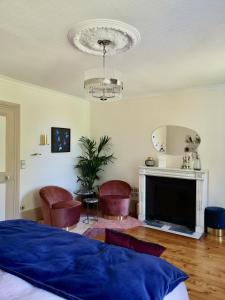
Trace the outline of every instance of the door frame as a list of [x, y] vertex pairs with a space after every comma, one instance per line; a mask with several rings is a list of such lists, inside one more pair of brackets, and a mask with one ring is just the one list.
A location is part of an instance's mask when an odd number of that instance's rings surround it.
[[[14, 171], [12, 185], [13, 189], [6, 188], [6, 199], [8, 199], [11, 201], [6, 201], [5, 208], [6, 209], [5, 213], [6, 219], [12, 219], [20, 217], [20, 204], [19, 206], [20, 200], [20, 105], [13, 103], [0, 100], [0, 108], [10, 109], [13, 113], [13, 117], [14, 121], [13, 127], [11, 128], [13, 133], [13, 150], [15, 150], [12, 155], [13, 159], [11, 162], [7, 156], [6, 158], [6, 165], [12, 164], [11, 165]], [[11, 148], [10, 147], [7, 143], [7, 148]], [[8, 130], [7, 128], [6, 134], [8, 134]]]

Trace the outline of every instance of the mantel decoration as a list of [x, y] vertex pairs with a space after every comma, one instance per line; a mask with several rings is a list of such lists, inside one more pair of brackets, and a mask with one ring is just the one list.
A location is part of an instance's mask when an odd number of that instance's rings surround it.
[[102, 55], [103, 59], [103, 66], [99, 69], [90, 69], [85, 73], [84, 88], [87, 96], [88, 96], [92, 99], [98, 99], [103, 101], [120, 99], [122, 97], [123, 83], [120, 72], [106, 68], [105, 61], [107, 56], [114, 55], [128, 50], [136, 45], [140, 40], [140, 34], [136, 28], [130, 25], [117, 20], [101, 19], [94, 19], [82, 22], [69, 31], [68, 38], [71, 44], [79, 50], [86, 53], [94, 55]]
[[155, 159], [154, 161], [153, 157], [147, 157], [147, 159], [145, 161], [145, 165], [151, 167], [155, 166]]
[[201, 163], [200, 156], [197, 150], [201, 142], [201, 139], [199, 135], [197, 134], [196, 133], [193, 137], [190, 135], [186, 135], [185, 139], [186, 145], [185, 149], [183, 150], [187, 153], [191, 153], [191, 156], [187, 155], [184, 155], [183, 160], [182, 168], [190, 169], [191, 167], [191, 158], [193, 162], [193, 169], [198, 171], [201, 170]]
[[113, 153], [107, 154], [110, 149], [110, 142], [111, 138], [107, 136], [101, 137], [99, 143], [94, 140], [87, 137], [82, 136], [79, 140], [82, 151], [82, 155], [77, 157], [78, 162], [75, 166], [79, 171], [79, 176], [77, 176], [77, 182], [80, 182], [81, 186], [80, 194], [84, 194], [93, 193], [94, 189], [94, 185], [95, 181], [100, 179], [99, 173], [103, 171], [103, 167], [115, 159]]

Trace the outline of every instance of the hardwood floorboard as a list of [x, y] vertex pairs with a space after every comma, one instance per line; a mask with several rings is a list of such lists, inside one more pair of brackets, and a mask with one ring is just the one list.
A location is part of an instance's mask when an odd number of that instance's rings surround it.
[[[206, 236], [199, 240], [189, 238], [160, 231], [144, 227], [138, 227], [127, 230], [126, 232], [140, 239], [160, 244], [166, 247], [166, 250], [161, 257], [181, 269], [188, 274], [189, 278], [186, 282], [189, 294], [190, 300], [225, 300], [225, 236], [223, 239], [210, 235]], [[98, 239], [102, 240], [105, 237], [99, 236]]]
[[225, 237], [222, 239], [209, 235], [199, 240], [192, 239], [177, 235], [167, 233], [156, 230], [143, 227], [136, 228], [130, 229], [126, 231], [135, 237], [152, 242], [159, 243], [167, 248], [161, 257], [180, 268], [188, 274], [189, 278], [186, 282], [189, 294], [191, 300], [225, 300]]

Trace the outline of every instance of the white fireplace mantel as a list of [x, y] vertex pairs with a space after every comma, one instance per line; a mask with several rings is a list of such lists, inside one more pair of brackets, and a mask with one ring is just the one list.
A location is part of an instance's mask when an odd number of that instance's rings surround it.
[[152, 167], [146, 167], [144, 166], [139, 168], [139, 218], [142, 222], [146, 220], [145, 204], [146, 200], [146, 176], [151, 176], [166, 177], [196, 180], [196, 223], [195, 232], [192, 234], [183, 233], [175, 231], [170, 230], [168, 224], [160, 228], [148, 225], [145, 225], [155, 229], [169, 232], [190, 237], [197, 239], [201, 237], [204, 232], [204, 211], [208, 201], [208, 171], [206, 170], [197, 171], [193, 170], [179, 169]]

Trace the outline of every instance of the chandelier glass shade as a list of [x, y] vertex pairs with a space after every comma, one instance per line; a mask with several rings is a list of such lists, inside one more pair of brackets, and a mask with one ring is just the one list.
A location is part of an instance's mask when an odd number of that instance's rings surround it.
[[119, 99], [122, 97], [123, 83], [121, 79], [121, 73], [115, 70], [111, 69], [107, 69], [105, 65], [105, 58], [107, 50], [106, 47], [110, 44], [110, 40], [99, 40], [98, 43], [102, 46], [102, 50], [103, 62], [102, 68], [92, 69], [85, 72], [84, 88], [86, 92], [89, 97], [98, 99], [102, 101], [113, 100]]
[[121, 74], [117, 71], [110, 69], [105, 70], [105, 72], [101, 69], [91, 69], [85, 72], [85, 76], [84, 87], [88, 97], [96, 98], [102, 101], [119, 99], [122, 97], [123, 83], [121, 80]]

